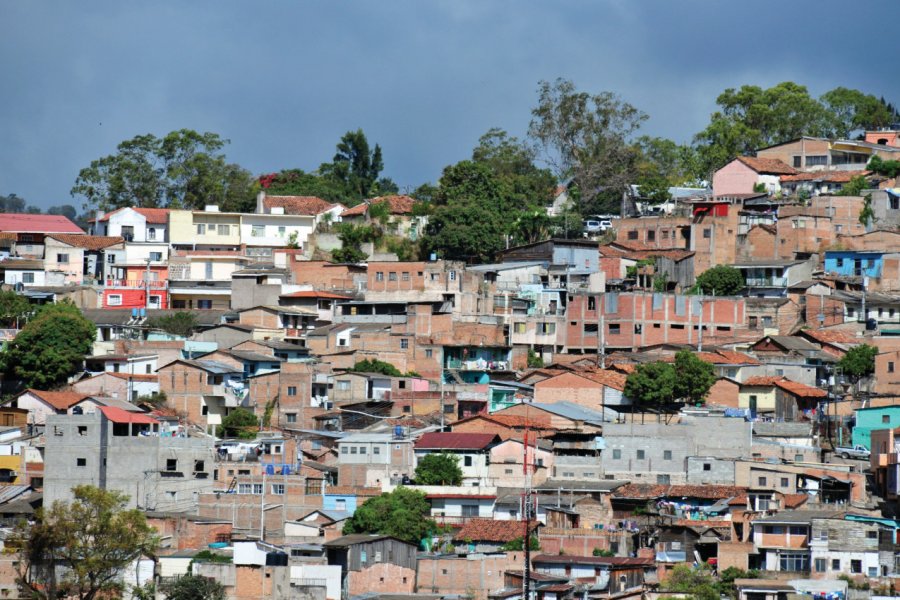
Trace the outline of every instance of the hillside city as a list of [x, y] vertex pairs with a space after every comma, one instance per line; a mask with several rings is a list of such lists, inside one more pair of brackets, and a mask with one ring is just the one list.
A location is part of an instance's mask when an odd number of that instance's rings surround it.
[[701, 185], [654, 190], [626, 182], [600, 214], [576, 209], [585, 199], [577, 178], [555, 181], [526, 235], [492, 235], [482, 203], [459, 203], [454, 210], [480, 215], [450, 232], [453, 175], [474, 182], [483, 166], [449, 167], [437, 191], [384, 189], [356, 204], [283, 192], [286, 174], [260, 177], [253, 200], [241, 205], [147, 206], [136, 197], [79, 216], [19, 211], [0, 214], [3, 403], [0, 407], [0, 598], [147, 597], [190, 574], [232, 599], [554, 600], [682, 598], [760, 600], [894, 596], [900, 571], [900, 277], [900, 130], [875, 128], [857, 138], [801, 136], [729, 158]]

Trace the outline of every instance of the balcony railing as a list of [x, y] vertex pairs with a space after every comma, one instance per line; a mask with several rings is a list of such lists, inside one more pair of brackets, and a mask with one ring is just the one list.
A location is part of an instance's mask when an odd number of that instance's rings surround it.
[[787, 283], [787, 279], [784, 277], [774, 277], [752, 278], [747, 277], [746, 280], [746, 285], [749, 287], [786, 287]]
[[167, 288], [168, 281], [150, 280], [152, 281], [138, 280], [112, 279], [105, 279], [105, 287], [112, 288], [123, 288], [146, 289], [149, 285], [149, 289], [154, 290], [162, 290]]

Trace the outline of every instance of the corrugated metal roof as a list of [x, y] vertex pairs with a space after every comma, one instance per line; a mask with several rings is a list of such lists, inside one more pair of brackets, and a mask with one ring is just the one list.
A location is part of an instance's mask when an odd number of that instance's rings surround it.
[[430, 432], [422, 435], [417, 441], [415, 445], [415, 449], [461, 449], [480, 450], [485, 448], [496, 441], [500, 441], [499, 436], [495, 434], [483, 433], [462, 433]]

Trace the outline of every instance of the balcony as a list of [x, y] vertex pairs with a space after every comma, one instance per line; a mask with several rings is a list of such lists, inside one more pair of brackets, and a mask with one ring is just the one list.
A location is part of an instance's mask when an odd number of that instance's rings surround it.
[[769, 287], [782, 288], [787, 286], [787, 277], [748, 277], [745, 281], [747, 287]]
[[153, 280], [149, 281], [139, 280], [105, 279], [105, 287], [110, 288], [144, 289], [159, 290], [163, 290], [167, 288], [168, 282], [164, 280], [163, 281]]

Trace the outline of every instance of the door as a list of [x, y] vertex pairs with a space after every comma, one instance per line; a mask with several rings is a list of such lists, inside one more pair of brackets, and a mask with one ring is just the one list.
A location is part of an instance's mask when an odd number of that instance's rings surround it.
[[149, 300], [148, 307], [152, 309], [161, 309], [161, 295], [150, 295]]

